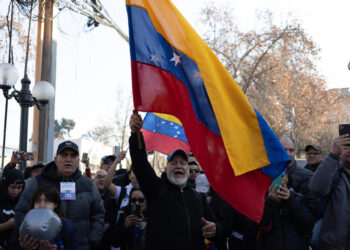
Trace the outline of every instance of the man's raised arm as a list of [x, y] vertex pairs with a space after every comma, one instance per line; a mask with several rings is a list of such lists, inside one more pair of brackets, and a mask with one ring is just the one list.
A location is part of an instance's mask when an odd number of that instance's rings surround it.
[[134, 112], [130, 119], [130, 123], [131, 135], [129, 139], [130, 156], [131, 156], [133, 170], [140, 185], [143, 190], [146, 197], [150, 202], [154, 201], [159, 190], [160, 184], [161, 183], [160, 179], [156, 174], [152, 167], [148, 161], [147, 156], [145, 144], [142, 133], [140, 131], [143, 122], [141, 116]]

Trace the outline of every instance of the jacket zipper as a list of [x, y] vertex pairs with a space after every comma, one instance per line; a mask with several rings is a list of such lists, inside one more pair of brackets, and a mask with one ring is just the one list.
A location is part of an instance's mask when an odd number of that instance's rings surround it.
[[189, 245], [189, 249], [191, 249], [191, 235], [190, 224], [190, 220], [188, 210], [186, 203], [185, 197], [184, 194], [183, 189], [181, 189], [181, 193], [184, 203], [184, 205], [186, 213], [188, 228], [188, 233]]

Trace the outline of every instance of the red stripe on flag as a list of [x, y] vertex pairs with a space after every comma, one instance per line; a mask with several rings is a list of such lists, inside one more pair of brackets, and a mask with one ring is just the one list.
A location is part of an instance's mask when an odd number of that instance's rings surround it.
[[[258, 170], [236, 177], [230, 164], [221, 136], [214, 133], [197, 120], [188, 91], [184, 83], [182, 82], [169, 72], [155, 66], [132, 61], [132, 71], [133, 87], [138, 93], [134, 93], [134, 100], [135, 108], [140, 111], [166, 113], [176, 116], [182, 123], [188, 140], [194, 155], [201, 165], [213, 189], [225, 200], [240, 212], [253, 220], [258, 222], [262, 216], [266, 191], [271, 182], [271, 178]], [[181, 96], [181, 98], [173, 98], [173, 96]]]
[[161, 153], [168, 155], [169, 154], [177, 149], [183, 149], [187, 154], [189, 153], [191, 149], [189, 145], [183, 141], [179, 139], [163, 134], [157, 133], [152, 132], [143, 128], [141, 130], [143, 134], [147, 150], [154, 150]]

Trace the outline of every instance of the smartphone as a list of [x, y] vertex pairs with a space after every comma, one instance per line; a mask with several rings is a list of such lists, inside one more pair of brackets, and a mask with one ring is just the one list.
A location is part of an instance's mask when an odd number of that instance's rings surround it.
[[114, 149], [114, 154], [116, 154], [116, 155], [120, 153], [120, 146], [115, 146]]
[[87, 161], [88, 159], [88, 153], [83, 153], [82, 157], [82, 161], [83, 163]]
[[28, 161], [26, 160], [30, 161], [34, 160], [34, 153], [32, 152], [23, 152], [21, 153], [17, 153], [17, 159], [23, 161]]
[[141, 206], [138, 204], [132, 204], [131, 207], [131, 213], [136, 216], [140, 218], [142, 217], [141, 214]]
[[32, 161], [34, 160], [34, 153], [32, 152], [26, 152], [25, 155], [25, 160]]
[[339, 134], [340, 136], [345, 134], [349, 134], [350, 136], [350, 124], [340, 124], [339, 127]]
[[271, 184], [271, 187], [274, 187], [276, 184], [278, 187], [282, 186], [282, 179], [286, 172], [284, 171], [275, 179], [274, 180]]
[[[350, 136], [350, 124], [340, 124], [339, 127], [339, 133], [340, 137], [342, 135], [349, 134]], [[350, 144], [345, 145], [348, 146], [350, 146]]]

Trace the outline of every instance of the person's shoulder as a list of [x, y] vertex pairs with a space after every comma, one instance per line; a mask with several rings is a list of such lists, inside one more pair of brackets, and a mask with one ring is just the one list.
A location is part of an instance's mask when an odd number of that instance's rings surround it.
[[76, 180], [78, 181], [90, 183], [93, 183], [93, 180], [83, 175], [82, 175]]
[[310, 170], [302, 167], [296, 166], [295, 165], [295, 170], [293, 172], [294, 175], [297, 175], [302, 178], [311, 178], [311, 177], [313, 174], [314, 173]]
[[39, 184], [39, 181], [38, 176], [34, 178], [30, 178], [25, 181], [24, 189], [23, 191], [36, 189]]
[[81, 191], [85, 191], [92, 192], [93, 190], [93, 186], [94, 188], [95, 184], [91, 179], [87, 177], [82, 175], [81, 177], [80, 175], [80, 177], [75, 180], [77, 181], [75, 181], [77, 186], [79, 186], [79, 189], [83, 190]]

